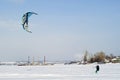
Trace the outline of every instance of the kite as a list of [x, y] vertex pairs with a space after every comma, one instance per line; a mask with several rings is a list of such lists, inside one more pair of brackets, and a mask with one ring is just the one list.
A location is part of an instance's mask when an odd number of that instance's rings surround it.
[[32, 33], [28, 28], [28, 21], [29, 17], [33, 14], [38, 15], [37, 13], [33, 12], [28, 12], [24, 14], [22, 18], [22, 23], [23, 29], [30, 33]]

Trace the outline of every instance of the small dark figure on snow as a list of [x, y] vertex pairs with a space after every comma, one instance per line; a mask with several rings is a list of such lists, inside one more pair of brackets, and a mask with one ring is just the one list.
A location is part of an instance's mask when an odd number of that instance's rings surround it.
[[98, 64], [96, 67], [96, 74], [100, 69], [99, 65]]

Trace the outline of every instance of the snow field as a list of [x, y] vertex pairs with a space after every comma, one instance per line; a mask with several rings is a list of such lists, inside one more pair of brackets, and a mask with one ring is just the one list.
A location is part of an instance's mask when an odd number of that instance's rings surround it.
[[79, 65], [66, 65], [60, 64], [62, 65], [56, 65], [40, 66], [0, 66], [0, 80], [120, 80], [120, 64], [101, 64], [100, 66], [100, 70], [96, 75], [95, 70], [95, 68], [96, 64]]

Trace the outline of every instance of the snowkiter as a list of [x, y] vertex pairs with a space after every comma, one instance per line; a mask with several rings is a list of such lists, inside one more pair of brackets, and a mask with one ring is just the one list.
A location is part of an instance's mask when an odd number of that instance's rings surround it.
[[99, 65], [98, 64], [96, 67], [96, 74], [100, 69]]

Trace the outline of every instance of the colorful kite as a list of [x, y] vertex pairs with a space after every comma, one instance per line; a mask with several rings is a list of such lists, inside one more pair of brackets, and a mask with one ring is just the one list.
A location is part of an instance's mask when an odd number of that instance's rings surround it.
[[33, 12], [28, 12], [24, 14], [22, 18], [22, 23], [23, 29], [30, 33], [32, 33], [28, 28], [28, 21], [29, 17], [33, 14], [38, 15], [37, 13]]

